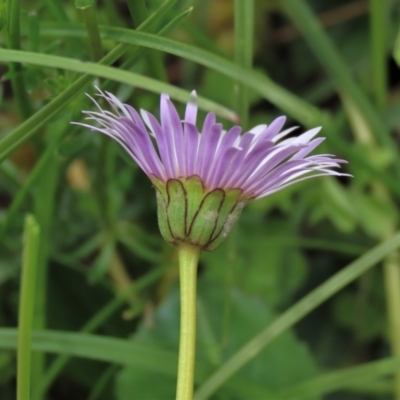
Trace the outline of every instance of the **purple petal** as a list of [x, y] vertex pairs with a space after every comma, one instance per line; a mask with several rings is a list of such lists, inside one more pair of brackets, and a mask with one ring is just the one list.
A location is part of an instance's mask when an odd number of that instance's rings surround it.
[[248, 184], [251, 185], [261, 179], [269, 172], [298, 150], [302, 148], [302, 146], [299, 145], [295, 146], [283, 146], [279, 147], [275, 146], [258, 166], [253, 173], [249, 178]]
[[126, 132], [128, 134], [124, 138], [126, 142], [135, 154], [137, 154], [137, 157], [143, 159], [143, 163], [147, 163], [150, 169], [150, 173], [154, 175], [160, 179], [166, 179], [165, 171], [163, 167], [152, 143], [147, 132], [142, 130], [130, 120], [126, 118], [121, 118], [120, 120], [122, 124], [125, 124], [127, 128], [128, 128]]
[[203, 133], [200, 146], [198, 158], [199, 168], [199, 175], [206, 181], [209, 174], [213, 167], [213, 162], [216, 150], [218, 145], [222, 130], [222, 124], [216, 124], [210, 128], [207, 133]]
[[184, 140], [183, 137], [183, 131], [181, 122], [178, 114], [172, 102], [168, 99], [167, 103], [169, 115], [169, 118], [172, 130], [172, 134], [174, 138], [174, 147], [176, 156], [177, 164], [177, 173], [176, 177], [184, 176], [184, 172], [186, 163], [186, 159], [183, 145]]
[[197, 113], [198, 108], [197, 105], [196, 100], [197, 96], [196, 91], [192, 91], [191, 93], [192, 99], [187, 103], [184, 122], [187, 122], [196, 125]]
[[273, 145], [272, 142], [265, 142], [259, 146], [250, 153], [252, 154], [248, 154], [243, 162], [242, 166], [240, 168], [234, 178], [237, 186], [242, 187], [252, 174], [256, 166], [259, 165], [264, 158], [267, 151], [272, 148]]
[[169, 98], [166, 94], [162, 94], [160, 101], [160, 115], [161, 125], [164, 143], [166, 144], [167, 150], [169, 156], [172, 173], [170, 177], [174, 178], [179, 170], [178, 163], [178, 158], [176, 153], [175, 136], [174, 128], [171, 121], [168, 102], [169, 102]]
[[326, 172], [312, 175], [301, 178], [287, 183], [280, 186], [277, 186], [273, 188], [269, 189], [266, 190], [258, 195], [257, 198], [261, 198], [267, 196], [283, 189], [299, 182], [307, 180], [313, 178], [317, 177], [334, 175], [341, 176], [346, 175], [348, 174], [343, 174], [333, 171], [328, 171]]
[[206, 132], [211, 129], [212, 126], [216, 124], [216, 117], [214, 113], [211, 112], [207, 114], [204, 121], [201, 133], [204, 134], [202, 133]]
[[239, 147], [243, 149], [246, 155], [250, 148], [255, 137], [255, 134], [247, 132], [241, 137], [241, 139], [239, 145]]
[[272, 140], [278, 133], [282, 128], [284, 125], [286, 121], [286, 117], [285, 116], [281, 116], [272, 121], [270, 125], [266, 128], [264, 132], [260, 135], [259, 140], [264, 140], [264, 139], [268, 140]]
[[143, 119], [145, 123], [153, 133], [156, 139], [158, 148], [162, 163], [163, 163], [168, 179], [174, 177], [173, 172], [172, 164], [171, 162], [170, 155], [167, 142], [165, 138], [165, 134], [162, 129], [155, 117], [151, 114], [141, 109], [141, 114]]
[[277, 167], [273, 170], [263, 176], [260, 180], [255, 181], [251, 184], [249, 182], [244, 185], [246, 191], [248, 190], [255, 193], [263, 191], [272, 184], [276, 180], [280, 178], [283, 175], [295, 169], [304, 165], [304, 160], [292, 160], [294, 161], [289, 161]]
[[235, 143], [238, 144], [240, 140], [240, 134], [242, 130], [241, 127], [237, 126], [233, 126], [233, 127], [223, 134], [223, 135], [219, 143], [219, 145], [216, 153], [215, 156], [218, 160], [221, 154], [224, 154], [226, 150], [235, 144]]
[[301, 159], [305, 157], [312, 151], [320, 144], [326, 139], [324, 138], [318, 138], [313, 140], [303, 149], [302, 149], [295, 154], [292, 158], [293, 159]]
[[185, 122], [184, 125], [185, 138], [186, 142], [185, 141], [186, 159], [186, 173], [188, 177], [194, 175], [196, 170], [198, 149], [200, 136], [195, 125]]
[[210, 176], [209, 181], [210, 188], [215, 188], [219, 187], [221, 188], [225, 188], [224, 181], [228, 180], [230, 176], [235, 169], [236, 164], [235, 163], [236, 161], [243, 152], [242, 150], [235, 147], [231, 147], [226, 150], [217, 160], [215, 167]]

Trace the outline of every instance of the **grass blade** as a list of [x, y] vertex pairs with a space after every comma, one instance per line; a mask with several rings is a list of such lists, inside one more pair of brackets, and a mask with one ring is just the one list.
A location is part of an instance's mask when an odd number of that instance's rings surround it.
[[[32, 108], [25, 84], [25, 78], [23, 74], [23, 69], [21, 64], [15, 63], [10, 64], [12, 86], [21, 115], [25, 118], [28, 118], [32, 113]], [[9, 47], [13, 49], [20, 49], [20, 0], [10, 0], [9, 5]]]
[[[254, 32], [254, 0], [234, 0], [235, 34], [235, 62], [242, 67], [250, 69], [252, 67]], [[249, 98], [248, 87], [239, 83], [235, 85], [235, 94], [236, 110], [240, 116], [242, 125], [245, 129], [248, 128]]]
[[21, 278], [21, 283], [19, 313], [19, 317], [17, 367], [17, 400], [30, 400], [31, 354], [32, 331], [36, 291], [36, 281], [38, 262], [39, 249], [40, 229], [33, 216], [29, 215], [25, 219], [24, 241], [23, 262]]
[[387, 13], [386, 11], [388, 4], [380, 0], [370, 0], [370, 13], [371, 36], [372, 58], [372, 73], [375, 101], [378, 108], [381, 109], [385, 107], [387, 96], [387, 53], [387, 25], [389, 21], [387, 17]]
[[[191, 98], [191, 94], [187, 91], [166, 83], [131, 72], [121, 70], [118, 68], [111, 67], [90, 62], [84, 62], [69, 58], [40, 54], [39, 58], [37, 53], [0, 49], [0, 61], [15, 61], [28, 63], [45, 67], [60, 68], [86, 74], [105, 78], [141, 88], [152, 92], [159, 93], [166, 92], [173, 98], [184, 103], [188, 102]], [[237, 121], [237, 116], [231, 110], [212, 101], [198, 96], [197, 102], [200, 108], [206, 111], [212, 111], [222, 117], [233, 121]]]
[[368, 363], [363, 365], [350, 368], [346, 368], [338, 371], [330, 372], [306, 382], [280, 393], [276, 393], [274, 398], [277, 400], [288, 400], [300, 398], [307, 398], [313, 396], [321, 396], [327, 393], [354, 386], [357, 383], [361, 384], [366, 382], [370, 382], [386, 375], [395, 373], [400, 370], [400, 359], [396, 358], [388, 358], [381, 360]]

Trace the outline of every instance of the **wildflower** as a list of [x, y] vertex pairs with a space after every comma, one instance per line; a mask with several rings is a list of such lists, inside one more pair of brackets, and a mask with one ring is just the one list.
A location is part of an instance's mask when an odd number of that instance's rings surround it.
[[203, 250], [212, 250], [218, 247], [228, 234], [247, 202], [267, 196], [303, 180], [324, 175], [346, 175], [332, 169], [346, 162], [329, 155], [309, 155], [325, 138], [315, 138], [321, 128], [314, 128], [296, 137], [287, 137], [295, 128], [282, 131], [286, 118], [278, 117], [269, 125], [260, 125], [243, 134], [240, 126], [234, 126], [225, 132], [213, 113], [207, 113], [200, 133], [196, 127], [197, 109], [195, 102], [196, 93], [192, 92], [193, 100], [187, 104], [184, 119], [180, 118], [174, 106], [166, 94], [161, 94], [160, 109], [160, 122], [151, 114], [142, 110], [138, 113], [133, 107], [122, 103], [112, 93], [99, 91], [99, 95], [109, 103], [114, 113], [105, 110], [92, 98], [99, 111], [85, 111], [87, 119], [98, 123], [99, 127], [86, 124], [82, 125], [111, 137], [121, 145], [151, 180], [157, 193], [159, 227], [164, 238], [172, 244], [188, 243]]

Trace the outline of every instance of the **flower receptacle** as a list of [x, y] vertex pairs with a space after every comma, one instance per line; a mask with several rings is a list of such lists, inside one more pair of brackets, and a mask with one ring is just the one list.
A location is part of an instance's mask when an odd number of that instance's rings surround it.
[[227, 237], [240, 215], [243, 208], [249, 199], [242, 196], [242, 189], [221, 189], [207, 190], [198, 176], [194, 175], [188, 178], [169, 179], [166, 183], [154, 177], [152, 178], [157, 194], [159, 228], [165, 240], [174, 245], [181, 243], [187, 243], [207, 251], [215, 250]]

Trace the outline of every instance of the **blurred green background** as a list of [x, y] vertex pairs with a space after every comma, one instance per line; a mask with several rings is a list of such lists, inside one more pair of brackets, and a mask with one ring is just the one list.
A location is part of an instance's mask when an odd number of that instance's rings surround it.
[[[321, 136], [328, 137], [318, 152], [333, 154], [350, 161], [343, 169], [355, 178], [324, 178], [307, 181], [248, 205], [228, 241], [217, 251], [201, 255], [199, 275], [197, 385], [201, 386], [237, 350], [302, 297], [375, 246], [393, 238], [398, 228], [400, 189], [400, 73], [394, 57], [396, 36], [400, 25], [400, 2], [396, 0], [212, 0], [179, 0], [159, 10], [162, 0], [99, 1], [0, 0], [0, 101], [0, 399], [11, 400], [16, 397], [16, 338], [25, 215], [32, 214], [41, 228], [36, 279], [31, 301], [35, 301], [33, 329], [41, 331], [33, 340], [32, 371], [32, 399], [65, 399], [166, 400], [174, 398], [179, 322], [177, 255], [172, 247], [164, 243], [158, 231], [154, 190], [146, 176], [113, 141], [69, 123], [82, 120], [81, 111], [94, 108], [84, 93], [95, 94], [94, 84], [117, 95], [122, 101], [158, 114], [159, 92], [168, 91], [181, 113], [191, 90], [214, 103], [199, 103], [203, 111], [215, 110], [226, 127], [233, 125], [230, 110], [237, 112], [245, 129], [287, 114], [288, 126], [299, 125], [298, 133], [322, 124]], [[400, 363], [376, 364], [378, 360], [400, 355], [400, 276], [397, 252], [385, 252], [380, 263], [334, 295], [263, 350], [209, 397], [216, 400], [263, 399], [325, 399], [329, 400], [400, 399], [393, 373], [400, 368]], [[94, 63], [110, 52], [115, 55], [102, 63], [117, 69], [95, 69]], [[140, 29], [153, 35], [135, 35], [135, 27]], [[155, 12], [153, 24], [141, 24]], [[183, 90], [175, 92], [165, 82]], [[123, 76], [122, 70], [134, 72]]]

